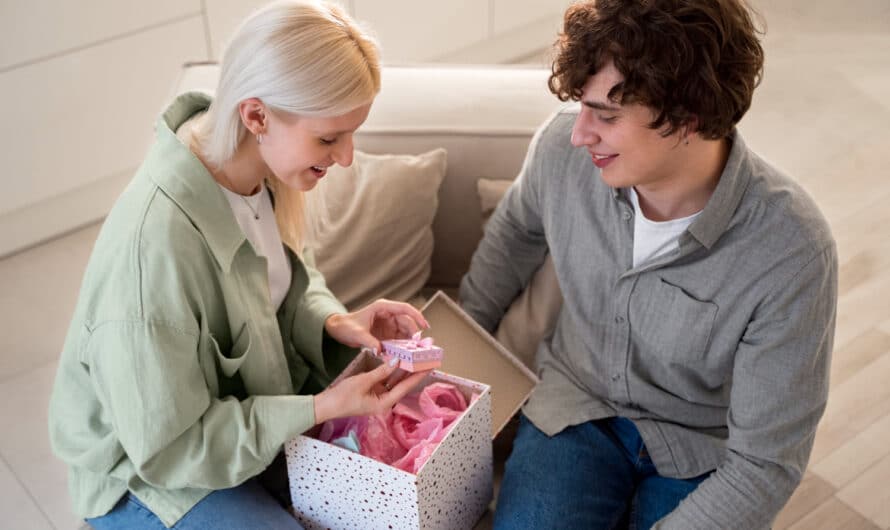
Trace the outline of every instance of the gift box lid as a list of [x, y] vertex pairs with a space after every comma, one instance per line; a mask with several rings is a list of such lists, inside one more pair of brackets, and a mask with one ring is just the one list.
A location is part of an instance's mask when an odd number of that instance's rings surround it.
[[492, 420], [492, 439], [498, 434], [527, 399], [538, 381], [537, 376], [478, 324], [442, 291], [438, 291], [420, 310], [431, 326], [429, 336], [435, 337], [435, 343], [444, 349], [441, 371], [491, 386]]

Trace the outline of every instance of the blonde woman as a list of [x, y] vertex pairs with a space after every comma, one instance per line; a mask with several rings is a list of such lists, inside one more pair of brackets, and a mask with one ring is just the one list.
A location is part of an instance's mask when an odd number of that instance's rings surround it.
[[331, 295], [303, 246], [302, 193], [313, 188], [332, 164], [351, 165], [353, 133], [365, 120], [381, 83], [376, 45], [337, 7], [318, 3], [290, 1], [272, 4], [250, 16], [239, 28], [224, 53], [215, 99], [194, 92], [177, 97], [157, 122], [156, 141], [143, 164], [110, 213], [95, 244], [61, 358], [50, 405], [50, 436], [54, 452], [67, 463], [74, 510], [96, 528], [300, 528], [284, 508], [289, 502], [280, 453], [283, 442], [333, 417], [378, 413], [391, 406], [425, 375], [415, 374], [394, 385], [386, 384], [395, 368], [388, 365], [327, 387], [354, 355], [356, 347], [380, 348], [379, 339], [408, 335], [427, 323], [419, 312], [405, 304], [381, 300], [351, 314]]

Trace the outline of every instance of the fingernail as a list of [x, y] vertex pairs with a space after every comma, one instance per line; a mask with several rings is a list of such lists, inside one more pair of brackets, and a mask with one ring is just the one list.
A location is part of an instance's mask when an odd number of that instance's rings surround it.
[[388, 365], [391, 367], [395, 366], [398, 364], [399, 360], [397, 357], [395, 357], [390, 360], [389, 359]]
[[371, 353], [375, 356], [377, 356], [378, 352], [376, 347], [374, 347], [370, 349]]

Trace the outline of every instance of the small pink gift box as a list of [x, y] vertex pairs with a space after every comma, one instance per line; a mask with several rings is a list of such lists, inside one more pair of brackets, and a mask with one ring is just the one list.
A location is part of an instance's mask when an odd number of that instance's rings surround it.
[[394, 357], [399, 359], [399, 368], [410, 372], [421, 371], [441, 367], [444, 349], [433, 344], [433, 338], [421, 338], [421, 332], [417, 332], [409, 339], [388, 340], [382, 341], [384, 351], [382, 355], [387, 361]]

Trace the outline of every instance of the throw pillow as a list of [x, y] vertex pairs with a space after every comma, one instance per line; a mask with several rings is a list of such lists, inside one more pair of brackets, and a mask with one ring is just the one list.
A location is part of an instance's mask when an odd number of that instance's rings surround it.
[[350, 167], [333, 166], [314, 190], [306, 194], [308, 245], [314, 249], [317, 269], [322, 272], [329, 288], [348, 309], [355, 310], [379, 298], [406, 301], [416, 296], [429, 277], [433, 244], [432, 222], [438, 206], [438, 190], [445, 175], [447, 152], [442, 148], [418, 155], [378, 155], [355, 151], [353, 163]]

